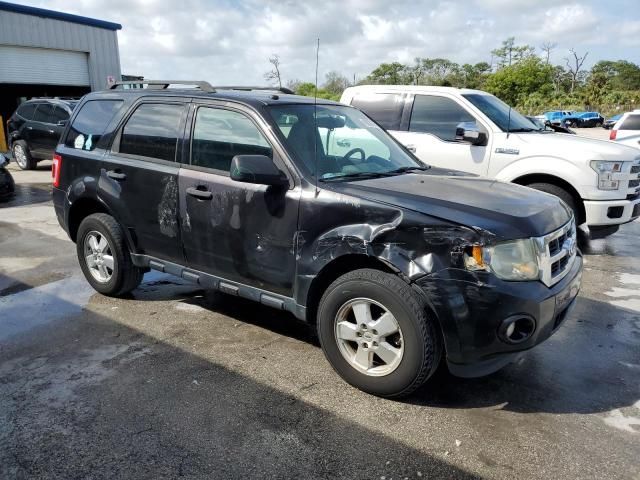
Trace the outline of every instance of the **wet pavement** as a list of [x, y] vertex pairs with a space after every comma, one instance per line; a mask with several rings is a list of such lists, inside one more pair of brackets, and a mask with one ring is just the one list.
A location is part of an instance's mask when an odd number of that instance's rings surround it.
[[281, 312], [235, 298], [203, 291], [176, 278], [151, 272], [128, 299], [110, 299], [94, 292], [83, 279], [75, 257], [75, 248], [58, 226], [47, 193], [48, 170], [34, 172], [13, 172], [20, 189], [14, 201], [0, 204], [0, 478], [367, 478], [371, 479], [436, 478], [640, 478], [640, 222], [631, 223], [609, 239], [594, 241], [586, 246], [584, 283], [577, 306], [554, 337], [526, 354], [519, 362], [483, 379], [458, 379], [440, 371], [423, 389], [404, 401], [382, 400], [355, 390], [338, 378], [325, 360], [310, 327]]

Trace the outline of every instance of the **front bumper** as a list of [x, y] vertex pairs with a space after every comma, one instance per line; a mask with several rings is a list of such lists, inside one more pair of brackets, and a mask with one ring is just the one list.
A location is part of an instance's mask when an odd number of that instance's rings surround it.
[[[537, 345], [551, 336], [560, 326], [573, 306], [580, 288], [582, 273], [582, 256], [578, 253], [568, 274], [550, 289], [541, 282], [506, 282], [488, 274], [476, 275], [466, 271], [450, 269], [426, 276], [416, 281], [417, 286], [425, 292], [439, 319], [443, 333], [449, 370], [455, 375], [469, 377], [481, 376], [494, 372], [515, 359], [520, 353]], [[499, 338], [498, 331], [504, 320], [517, 315], [525, 315], [535, 320], [535, 330], [526, 341], [516, 344], [507, 343]]]
[[611, 225], [615, 225], [627, 223], [634, 220], [640, 216], [640, 195], [632, 200], [602, 201], [597, 201], [585, 200], [584, 202], [586, 213], [586, 222], [589, 227]]

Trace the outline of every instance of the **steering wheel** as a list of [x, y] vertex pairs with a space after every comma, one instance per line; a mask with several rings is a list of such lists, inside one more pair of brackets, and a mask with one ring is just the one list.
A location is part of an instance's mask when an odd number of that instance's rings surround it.
[[364, 161], [366, 159], [366, 155], [365, 151], [361, 148], [356, 147], [350, 150], [343, 156], [342, 160], [346, 161], [347, 160], [354, 154], [356, 153], [360, 153], [361, 157], [360, 161]]

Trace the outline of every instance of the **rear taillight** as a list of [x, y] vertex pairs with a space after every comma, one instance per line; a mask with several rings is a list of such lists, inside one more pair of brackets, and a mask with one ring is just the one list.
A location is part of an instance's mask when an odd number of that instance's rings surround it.
[[617, 130], [612, 129], [610, 132], [609, 140], [615, 140], [617, 135]]
[[60, 183], [60, 178], [62, 162], [62, 157], [56, 153], [53, 158], [52, 171], [52, 179], [53, 187], [59, 187]]

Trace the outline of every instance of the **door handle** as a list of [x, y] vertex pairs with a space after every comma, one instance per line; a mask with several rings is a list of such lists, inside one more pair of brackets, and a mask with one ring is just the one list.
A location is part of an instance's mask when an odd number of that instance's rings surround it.
[[413, 153], [416, 153], [416, 149], [417, 150], [415, 145], [406, 145], [407, 150], [408, 150]]
[[351, 143], [350, 141], [342, 139], [336, 141], [336, 144], [341, 147], [350, 147]]
[[27, 126], [28, 131], [29, 130], [32, 130], [34, 128], [30, 126]]
[[48, 133], [52, 133], [51, 134], [55, 133], [54, 130], [48, 130]]
[[194, 187], [190, 187], [186, 189], [186, 193], [190, 195], [199, 199], [206, 200], [210, 200], [213, 196], [212, 192], [208, 191], [209, 190], [204, 190], [205, 187], [200, 187], [196, 188]]
[[126, 174], [125, 174], [118, 170], [112, 170], [107, 172], [107, 176], [115, 180], [121, 181], [126, 179]]

